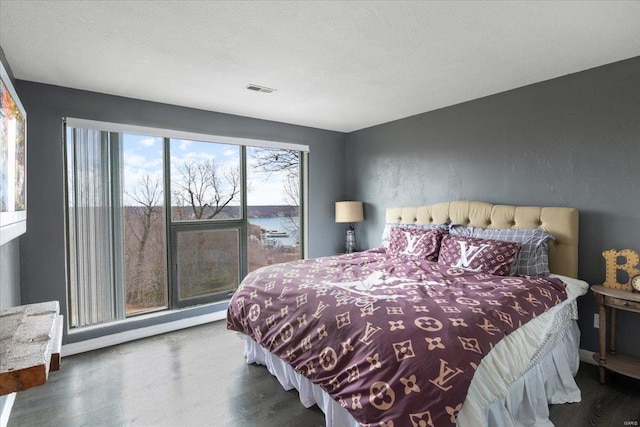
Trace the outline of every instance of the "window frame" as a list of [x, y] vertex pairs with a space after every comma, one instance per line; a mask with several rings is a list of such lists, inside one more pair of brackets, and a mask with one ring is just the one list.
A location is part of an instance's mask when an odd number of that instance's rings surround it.
[[[122, 228], [122, 218], [115, 218], [112, 224], [113, 254], [113, 290], [116, 301], [116, 316], [114, 320], [102, 323], [71, 327], [70, 331], [79, 331], [93, 327], [107, 325], [169, 310], [182, 309], [210, 303], [215, 303], [229, 299], [230, 295], [224, 292], [180, 300], [177, 265], [177, 236], [180, 232], [216, 230], [237, 230], [239, 239], [238, 266], [238, 284], [248, 273], [248, 231], [247, 178], [247, 146], [298, 151], [300, 153], [299, 168], [299, 181], [301, 196], [299, 201], [300, 241], [300, 257], [305, 258], [308, 253], [308, 167], [309, 146], [302, 144], [189, 132], [176, 130], [65, 117], [63, 118], [64, 156], [65, 229], [67, 254], [66, 261], [68, 275], [72, 274], [69, 248], [72, 243], [70, 237], [68, 220], [69, 210], [68, 153], [67, 128], [86, 129], [108, 133], [110, 137], [114, 134], [132, 134], [162, 138], [163, 143], [163, 182], [166, 248], [167, 306], [126, 315], [124, 294], [125, 290], [124, 267], [115, 259], [116, 251], [121, 250], [121, 236], [117, 236], [116, 230], [119, 223]], [[171, 139], [180, 139], [240, 146], [240, 217], [236, 219], [181, 220], [173, 221], [171, 215], [171, 161], [170, 143]], [[122, 161], [119, 144], [113, 144], [110, 148], [108, 163], [113, 175], [110, 182], [112, 209], [122, 208], [122, 194], [116, 194], [115, 187], [120, 185]], [[71, 305], [71, 294], [68, 288], [67, 297]]]

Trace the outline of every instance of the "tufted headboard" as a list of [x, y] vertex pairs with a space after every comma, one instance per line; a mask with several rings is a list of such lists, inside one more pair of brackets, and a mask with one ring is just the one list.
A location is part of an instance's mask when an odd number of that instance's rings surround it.
[[552, 273], [577, 278], [578, 270], [578, 212], [576, 208], [554, 207], [528, 207], [501, 205], [495, 205], [483, 202], [467, 201], [454, 201], [416, 207], [391, 207], [386, 209], [386, 222], [404, 224], [441, 224], [451, 220], [453, 224], [460, 224], [483, 228], [498, 229], [524, 229], [541, 228], [553, 235], [556, 240], [549, 243], [549, 266]]

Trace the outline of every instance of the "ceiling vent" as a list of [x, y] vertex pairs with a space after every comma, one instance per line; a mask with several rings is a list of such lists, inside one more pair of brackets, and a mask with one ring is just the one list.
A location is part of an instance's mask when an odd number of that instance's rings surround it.
[[252, 91], [264, 93], [272, 93], [276, 91], [276, 89], [274, 89], [258, 85], [252, 84], [248, 84], [245, 88]]

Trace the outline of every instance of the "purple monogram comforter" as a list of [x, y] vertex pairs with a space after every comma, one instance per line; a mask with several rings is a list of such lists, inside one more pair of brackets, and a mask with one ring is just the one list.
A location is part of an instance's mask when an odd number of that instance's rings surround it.
[[228, 328], [244, 333], [292, 366], [296, 371], [321, 387], [352, 414], [360, 424], [391, 427], [414, 426], [451, 426], [461, 408], [477, 366], [494, 345], [514, 330], [567, 298], [564, 283], [557, 279], [542, 277], [506, 277], [475, 273], [409, 257], [392, 257], [379, 249], [355, 254], [292, 262], [265, 267], [248, 275], [235, 293], [228, 307]]

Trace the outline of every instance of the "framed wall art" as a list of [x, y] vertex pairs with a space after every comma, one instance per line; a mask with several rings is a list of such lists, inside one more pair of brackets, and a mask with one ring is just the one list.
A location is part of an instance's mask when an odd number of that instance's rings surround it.
[[0, 61], [0, 246], [26, 232], [27, 205], [26, 192], [26, 112], [17, 95], [4, 65]]

